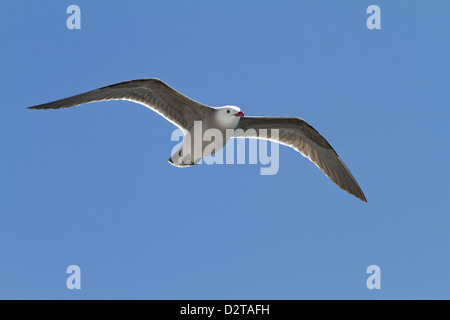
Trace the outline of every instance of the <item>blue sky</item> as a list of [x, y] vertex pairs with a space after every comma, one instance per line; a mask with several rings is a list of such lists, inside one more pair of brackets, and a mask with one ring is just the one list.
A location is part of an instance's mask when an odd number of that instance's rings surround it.
[[[0, 2], [1, 69], [2, 97], [1, 107], [0, 262], [0, 299], [448, 299], [450, 283], [449, 137], [450, 32], [449, 1], [218, 1], [4, 1]], [[308, 160], [287, 147], [280, 146], [280, 172], [272, 176], [259, 175], [261, 164], [203, 165], [181, 170], [166, 162], [175, 143], [170, 138], [174, 126], [150, 110], [127, 101], [104, 102], [63, 110], [36, 111], [25, 108], [121, 81], [157, 77], [193, 99], [212, 106], [237, 105], [248, 115], [295, 116], [305, 119], [326, 137], [357, 179], [368, 200], [366, 204], [341, 190]], [[73, 3], [81, 7], [81, 30], [66, 29], [67, 7]], [[381, 30], [368, 30], [366, 8], [373, 3], [381, 8]], [[377, 264], [381, 270], [381, 290], [368, 290], [366, 267]], [[81, 290], [69, 290], [66, 286], [68, 265], [81, 267]]]

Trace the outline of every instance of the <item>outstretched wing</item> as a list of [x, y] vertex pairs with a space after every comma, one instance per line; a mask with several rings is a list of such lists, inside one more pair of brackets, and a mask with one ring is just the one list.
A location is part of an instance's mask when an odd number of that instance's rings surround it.
[[174, 124], [183, 129], [189, 130], [193, 125], [194, 121], [203, 119], [214, 110], [185, 96], [158, 79], [140, 79], [118, 83], [56, 101], [31, 107], [29, 109], [52, 109], [65, 108], [95, 101], [112, 100], [129, 100], [143, 105], [155, 111]]
[[[315, 129], [302, 119], [298, 118], [268, 117], [243, 117], [240, 121], [238, 127], [235, 131], [235, 138], [256, 138], [272, 140], [291, 147], [309, 159], [315, 164], [335, 183], [344, 190], [355, 196], [363, 201], [367, 202], [366, 198], [358, 184], [346, 166], [325, 138], [318, 133]], [[278, 129], [279, 137], [272, 137], [271, 132], [272, 129]], [[267, 136], [260, 136], [260, 129], [266, 129]]]

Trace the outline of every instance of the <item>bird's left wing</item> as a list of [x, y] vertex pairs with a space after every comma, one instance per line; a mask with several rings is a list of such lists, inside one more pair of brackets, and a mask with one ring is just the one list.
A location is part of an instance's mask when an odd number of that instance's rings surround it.
[[212, 108], [195, 101], [185, 96], [158, 79], [142, 79], [118, 83], [63, 99], [31, 107], [29, 109], [54, 109], [65, 108], [95, 101], [112, 100], [128, 100], [139, 103], [155, 111], [171, 122], [183, 129], [189, 130], [193, 125], [196, 120], [202, 120], [214, 111]]
[[[358, 184], [346, 166], [326, 139], [316, 131], [313, 127], [303, 120], [299, 118], [269, 117], [243, 117], [240, 121], [235, 133], [234, 138], [255, 138], [271, 140], [291, 147], [309, 159], [315, 164], [334, 182], [344, 190], [355, 196], [363, 201], [367, 202], [366, 198]], [[273, 134], [273, 129], [278, 129], [278, 139]], [[261, 129], [265, 129], [266, 135], [261, 134]]]

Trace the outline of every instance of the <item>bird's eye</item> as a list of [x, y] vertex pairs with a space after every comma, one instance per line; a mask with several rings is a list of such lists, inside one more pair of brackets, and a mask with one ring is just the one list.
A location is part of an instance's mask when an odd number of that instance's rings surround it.
[[227, 113], [230, 113], [230, 110], [227, 110]]

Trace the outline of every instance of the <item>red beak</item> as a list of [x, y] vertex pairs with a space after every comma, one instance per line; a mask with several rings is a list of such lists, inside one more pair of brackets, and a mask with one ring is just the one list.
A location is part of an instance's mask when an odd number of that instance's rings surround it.
[[240, 118], [244, 117], [244, 113], [240, 111], [241, 112], [239, 112], [235, 114], [233, 115], [237, 117], [242, 117]]

